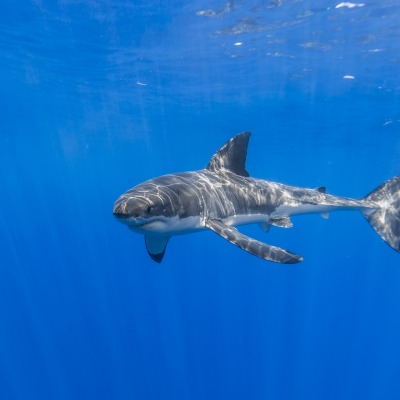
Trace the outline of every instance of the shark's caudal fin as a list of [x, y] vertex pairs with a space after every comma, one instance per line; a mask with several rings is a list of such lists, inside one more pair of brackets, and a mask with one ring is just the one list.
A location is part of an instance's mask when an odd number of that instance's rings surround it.
[[400, 176], [397, 176], [385, 182], [370, 194], [365, 197], [365, 200], [375, 203], [380, 207], [373, 211], [367, 210], [362, 211], [365, 217], [373, 228], [388, 245], [398, 252], [400, 252]]

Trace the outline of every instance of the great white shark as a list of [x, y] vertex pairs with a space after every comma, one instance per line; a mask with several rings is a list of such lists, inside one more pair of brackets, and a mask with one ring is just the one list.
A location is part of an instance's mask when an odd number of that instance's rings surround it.
[[291, 215], [318, 213], [324, 216], [332, 211], [359, 210], [384, 241], [396, 251], [400, 253], [400, 175], [390, 179], [362, 199], [354, 199], [327, 194], [324, 186], [314, 189], [302, 188], [250, 177], [245, 165], [250, 132], [243, 132], [232, 138], [214, 154], [206, 168], [201, 170], [164, 175], [144, 182], [132, 188], [118, 198], [113, 207], [113, 215], [132, 230], [144, 235], [147, 250], [152, 259], [159, 263], [162, 261], [169, 240], [172, 236], [209, 229], [240, 248], [262, 259], [279, 263], [291, 264], [303, 261], [302, 257], [287, 250], [258, 241], [239, 232], [235, 227], [246, 224], [259, 224], [262, 229], [267, 232], [271, 226], [288, 228], [292, 227]]

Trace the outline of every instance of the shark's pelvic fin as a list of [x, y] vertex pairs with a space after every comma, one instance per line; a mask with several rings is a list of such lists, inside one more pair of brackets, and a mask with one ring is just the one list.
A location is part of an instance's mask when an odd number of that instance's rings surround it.
[[271, 226], [268, 222], [260, 222], [259, 225], [262, 230], [266, 233], [270, 230]]
[[293, 227], [293, 224], [291, 220], [290, 221], [290, 217], [286, 216], [287, 217], [271, 218], [269, 220], [269, 224], [273, 225], [278, 227], [289, 228]]
[[250, 175], [245, 168], [248, 144], [250, 135], [250, 132], [244, 132], [237, 135], [231, 139], [215, 153], [208, 164], [207, 169], [214, 172], [218, 172], [218, 170], [225, 169], [235, 173], [235, 174], [247, 177]]
[[155, 261], [159, 263], [161, 263], [165, 253], [166, 247], [168, 243], [170, 237], [168, 236], [150, 235], [145, 235], [145, 242], [146, 248], [151, 258]]
[[242, 249], [256, 256], [266, 260], [279, 263], [290, 264], [301, 262], [304, 258], [281, 248], [269, 245], [251, 238], [241, 233], [234, 227], [225, 225], [224, 223], [219, 220], [213, 219], [209, 219], [205, 222], [207, 227], [225, 239]]

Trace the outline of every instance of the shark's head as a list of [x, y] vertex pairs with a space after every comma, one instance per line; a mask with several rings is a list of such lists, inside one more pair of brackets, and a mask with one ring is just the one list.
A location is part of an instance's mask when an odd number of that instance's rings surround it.
[[158, 194], [154, 187], [145, 184], [141, 184], [133, 188], [120, 197], [115, 203], [113, 209], [114, 216], [122, 223], [127, 224], [131, 229], [140, 233], [144, 233], [150, 231], [164, 231], [164, 226], [173, 216], [173, 208], [171, 202], [164, 196]]
[[199, 214], [199, 210], [192, 198], [189, 188], [183, 183], [178, 174], [174, 175], [167, 175], [147, 181], [134, 187], [122, 195], [115, 203], [113, 209], [114, 216], [122, 223], [126, 224], [131, 229], [139, 233], [164, 233], [177, 231], [181, 230], [180, 223], [188, 217]]

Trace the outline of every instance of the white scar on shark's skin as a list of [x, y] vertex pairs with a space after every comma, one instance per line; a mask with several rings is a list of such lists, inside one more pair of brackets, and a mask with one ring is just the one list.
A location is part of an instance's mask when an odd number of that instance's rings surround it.
[[161, 176], [142, 183], [134, 187], [121, 196], [114, 204], [113, 213], [118, 220], [128, 226], [132, 231], [145, 235], [145, 243], [149, 254], [156, 262], [161, 262], [169, 239], [173, 236], [209, 229], [244, 250], [258, 257], [274, 262], [291, 264], [302, 261], [302, 257], [286, 250], [266, 244], [241, 234], [235, 227], [247, 224], [258, 224], [266, 232], [273, 226], [288, 228], [293, 226], [290, 217], [294, 215], [318, 213], [325, 217], [332, 211], [345, 210], [359, 210], [384, 241], [396, 251], [400, 252], [400, 177], [393, 177], [363, 199], [354, 199], [327, 194], [325, 187], [314, 189], [296, 187], [250, 177], [245, 167], [250, 132], [244, 132], [231, 139], [213, 155], [206, 169]]

